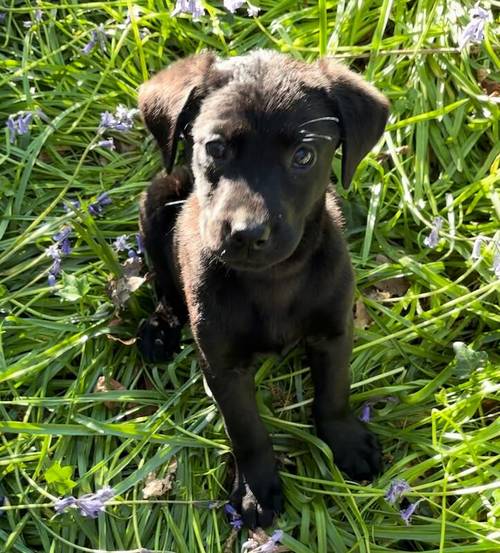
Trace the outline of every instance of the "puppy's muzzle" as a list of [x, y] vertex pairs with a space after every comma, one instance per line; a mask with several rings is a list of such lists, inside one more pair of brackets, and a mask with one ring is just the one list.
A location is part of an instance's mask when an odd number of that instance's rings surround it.
[[271, 227], [269, 223], [249, 222], [239, 222], [231, 223], [227, 221], [223, 223], [222, 236], [222, 245], [227, 254], [231, 255], [235, 254], [239, 257], [247, 255], [251, 256], [253, 252], [265, 249], [269, 242], [271, 235]]

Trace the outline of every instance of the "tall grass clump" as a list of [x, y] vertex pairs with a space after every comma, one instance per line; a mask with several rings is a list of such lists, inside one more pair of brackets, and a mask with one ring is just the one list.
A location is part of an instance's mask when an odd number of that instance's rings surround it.
[[[360, 166], [351, 190], [340, 191], [357, 281], [352, 404], [379, 437], [385, 454], [385, 472], [366, 486], [345, 480], [310, 424], [311, 378], [300, 347], [283, 358], [269, 358], [255, 369], [260, 411], [273, 437], [287, 504], [273, 530], [282, 529], [281, 544], [267, 549], [293, 552], [380, 553], [411, 551], [469, 553], [500, 551], [499, 297], [500, 257], [499, 133], [500, 63], [498, 16], [493, 3], [451, 0], [257, 0], [232, 12], [216, 1], [199, 2], [197, 18], [159, 0], [5, 1], [0, 5], [0, 528], [0, 551], [7, 553], [170, 552], [182, 553], [239, 551], [249, 535], [230, 526], [222, 508], [228, 493], [231, 459], [221, 417], [203, 389], [192, 340], [186, 331], [181, 353], [166, 366], [144, 365], [134, 345], [135, 328], [152, 309], [153, 297], [136, 239], [139, 196], [160, 166], [158, 151], [135, 111], [138, 85], [173, 60], [209, 48], [226, 57], [270, 47], [308, 61], [332, 54], [371, 81], [391, 99], [391, 117], [383, 139]], [[337, 158], [331, 170], [334, 181], [341, 167]]]

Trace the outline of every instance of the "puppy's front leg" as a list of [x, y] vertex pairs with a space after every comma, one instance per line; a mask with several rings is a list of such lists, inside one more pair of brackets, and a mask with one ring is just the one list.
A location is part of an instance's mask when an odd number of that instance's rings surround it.
[[231, 500], [241, 512], [244, 524], [250, 528], [271, 526], [274, 516], [282, 510], [282, 495], [272, 445], [267, 431], [258, 414], [255, 396], [255, 386], [252, 373], [248, 370], [227, 369], [214, 374], [213, 370], [206, 369], [205, 376], [209, 387], [223, 415], [227, 431], [231, 440], [237, 465], [237, 474]]
[[349, 405], [350, 373], [349, 361], [352, 349], [352, 332], [349, 327], [345, 332], [330, 337], [312, 338], [307, 339], [307, 351], [310, 363], [315, 391], [313, 410], [318, 434], [332, 449], [336, 465], [349, 476], [356, 480], [370, 480], [381, 471], [381, 457], [380, 448], [374, 435], [351, 413]]

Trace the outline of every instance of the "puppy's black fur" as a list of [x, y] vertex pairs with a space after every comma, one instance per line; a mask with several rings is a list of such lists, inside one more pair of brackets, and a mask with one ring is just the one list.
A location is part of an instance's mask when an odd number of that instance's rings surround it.
[[[140, 348], [147, 361], [167, 361], [174, 350], [182, 324], [189, 321], [199, 352], [205, 378], [222, 412], [234, 451], [238, 470], [232, 499], [249, 527], [268, 526], [282, 507], [282, 497], [271, 441], [257, 411], [251, 365], [254, 354], [279, 350], [301, 339], [306, 346], [315, 389], [313, 411], [318, 434], [333, 450], [335, 462], [347, 475], [358, 480], [370, 479], [381, 470], [380, 451], [375, 437], [349, 412], [349, 362], [352, 346], [352, 304], [354, 281], [334, 192], [329, 185], [332, 157], [337, 146], [342, 146], [342, 181], [348, 186], [360, 161], [382, 134], [389, 110], [385, 98], [358, 76], [327, 58], [310, 65], [270, 51], [258, 51], [223, 61], [208, 52], [176, 62], [141, 87], [139, 103], [145, 121], [161, 148], [166, 170], [154, 179], [143, 200], [141, 223], [146, 250], [155, 272], [159, 307], [139, 330]], [[184, 141], [186, 165], [171, 172], [179, 139]]]

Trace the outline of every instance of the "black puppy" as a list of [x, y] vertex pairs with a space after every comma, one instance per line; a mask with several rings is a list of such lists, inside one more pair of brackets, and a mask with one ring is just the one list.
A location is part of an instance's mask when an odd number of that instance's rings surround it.
[[[222, 60], [208, 52], [176, 62], [141, 86], [139, 102], [143, 117], [162, 150], [166, 171], [156, 177], [146, 193], [142, 207], [141, 226], [146, 250], [154, 269], [159, 308], [139, 329], [139, 345], [146, 360], [167, 361], [175, 348], [183, 324], [189, 321], [198, 348], [205, 379], [223, 415], [237, 462], [237, 476], [232, 499], [249, 527], [270, 525], [274, 514], [282, 509], [282, 497], [271, 440], [257, 412], [252, 365], [254, 354], [279, 350], [301, 339], [306, 346], [315, 389], [313, 411], [318, 435], [332, 448], [337, 466], [355, 480], [371, 479], [381, 468], [380, 452], [376, 439], [349, 410], [349, 362], [352, 346], [352, 306], [354, 279], [334, 193], [329, 186], [332, 158], [336, 148], [342, 146], [342, 182], [347, 188], [359, 163], [383, 133], [389, 105], [383, 96], [354, 73], [327, 58], [311, 65], [271, 51], [256, 51], [245, 56]], [[172, 170], [179, 139], [183, 139], [186, 167]]]

